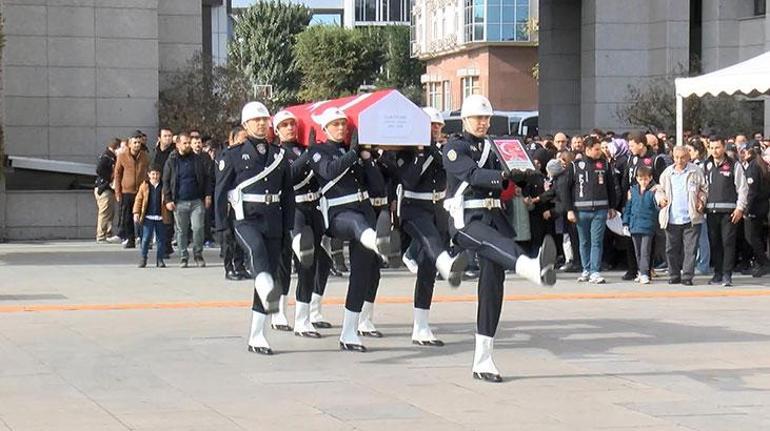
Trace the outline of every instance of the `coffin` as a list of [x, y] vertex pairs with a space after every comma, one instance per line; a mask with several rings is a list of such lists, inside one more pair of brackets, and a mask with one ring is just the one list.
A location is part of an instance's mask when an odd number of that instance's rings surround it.
[[[316, 131], [316, 141], [321, 142], [326, 139], [320, 126], [312, 119], [331, 107], [340, 108], [349, 118], [350, 123], [358, 130], [358, 137], [360, 145], [371, 145], [391, 147], [416, 146], [429, 146], [431, 137], [430, 118], [424, 111], [396, 90], [389, 89], [331, 100], [292, 106], [285, 109], [294, 114], [298, 120], [298, 140], [301, 145], [307, 146], [311, 126]], [[350, 135], [345, 139], [349, 142]]]

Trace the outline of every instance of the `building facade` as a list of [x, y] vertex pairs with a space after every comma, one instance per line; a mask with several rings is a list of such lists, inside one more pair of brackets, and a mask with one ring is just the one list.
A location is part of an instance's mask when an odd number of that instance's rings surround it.
[[537, 61], [537, 32], [533, 30], [538, 19], [538, 3], [534, 0], [416, 0], [412, 9], [412, 55], [426, 62], [426, 72], [422, 77], [427, 104], [443, 111], [458, 110], [466, 96], [473, 94], [482, 94], [489, 98], [496, 110], [536, 110], [538, 101], [538, 88], [533, 73]]
[[[770, 21], [765, 13], [769, 0], [540, 0], [540, 93], [539, 98], [540, 130], [547, 132], [562, 130], [573, 133], [589, 130], [595, 127], [620, 131], [630, 128], [616, 113], [625, 104], [629, 85], [639, 86], [656, 77], [667, 76], [679, 70], [688, 71], [693, 64], [700, 67], [692, 73], [706, 73], [734, 64], [770, 50]], [[764, 101], [765, 129], [768, 133], [770, 108]]]
[[[202, 0], [89, 0], [4, 0], [1, 4], [4, 21], [5, 46], [2, 64], [3, 85], [1, 99], [6, 155], [95, 164], [110, 137], [128, 135], [139, 128], [150, 136], [156, 136], [158, 125], [157, 107], [159, 91], [172, 73], [183, 67], [195, 52], [201, 51], [205, 36], [202, 31], [202, 9], [207, 5], [216, 7], [217, 1]], [[20, 239], [57, 237], [62, 238], [92, 237], [96, 213], [91, 190], [45, 190], [27, 191], [7, 190], [0, 184], [0, 238]]]

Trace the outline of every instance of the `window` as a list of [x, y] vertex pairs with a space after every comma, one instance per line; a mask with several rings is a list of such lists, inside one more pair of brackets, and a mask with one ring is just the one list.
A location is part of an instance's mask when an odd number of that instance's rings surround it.
[[766, 4], [765, 0], [754, 0], [754, 15], [756, 16], [765, 15], [766, 13]]
[[411, 0], [355, 0], [355, 15], [356, 21], [365, 22], [407, 22], [410, 20]]
[[491, 41], [508, 41], [529, 40], [529, 36], [527, 33], [527, 25], [529, 18], [529, 0], [487, 0], [486, 15], [486, 40]]
[[447, 80], [443, 82], [443, 110], [452, 110], [451, 95], [451, 82]]
[[442, 100], [441, 83], [437, 82], [428, 82], [428, 105], [437, 109], [442, 110]]
[[479, 80], [478, 76], [468, 76], [461, 79], [462, 86], [463, 92], [462, 90], [463, 99], [471, 95], [480, 94]]
[[484, 0], [465, 0], [464, 7], [465, 16], [464, 29], [464, 39], [466, 42], [479, 41], [484, 40], [485, 15]]

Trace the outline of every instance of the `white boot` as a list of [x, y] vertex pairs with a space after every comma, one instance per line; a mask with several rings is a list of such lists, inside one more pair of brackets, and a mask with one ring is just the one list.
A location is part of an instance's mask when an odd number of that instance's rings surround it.
[[340, 348], [343, 350], [348, 350], [365, 352], [366, 350], [356, 332], [356, 327], [359, 320], [359, 313], [345, 309], [342, 327], [342, 331], [340, 337]]
[[493, 361], [492, 357], [494, 341], [493, 337], [476, 334], [475, 337], [476, 342], [475, 347], [473, 370], [474, 378], [489, 381], [498, 382], [502, 380], [499, 372]]
[[435, 337], [429, 325], [429, 310], [417, 308], [414, 308], [414, 322], [412, 336], [413, 344], [417, 344], [423, 346], [444, 346], [444, 343]]
[[294, 333], [299, 336], [316, 338], [320, 338], [320, 334], [316, 330], [310, 321], [310, 304], [297, 301], [295, 305], [295, 318]]
[[417, 274], [419, 267], [417, 262], [413, 259], [406, 253], [402, 256], [402, 261], [408, 270], [413, 274]]
[[293, 236], [291, 247], [294, 254], [297, 258], [298, 260], [302, 261], [302, 255], [301, 244], [302, 236], [301, 234], [297, 234]]
[[313, 234], [312, 230], [309, 226], [305, 226], [301, 231], [293, 236], [291, 246], [293, 252], [302, 267], [307, 268], [313, 265], [312, 264], [314, 259], [314, 249]]
[[256, 275], [254, 282], [254, 287], [263, 307], [265, 310], [266, 314], [272, 314], [279, 311], [279, 304], [281, 295], [280, 290], [275, 286], [273, 278], [268, 272], [261, 272]]
[[544, 285], [551, 286], [555, 284], [556, 280], [556, 276], [554, 266], [557, 254], [555, 244], [551, 236], [546, 236], [540, 249], [537, 257], [533, 259], [522, 255], [517, 258], [515, 266], [515, 272], [526, 279], [538, 285]]
[[366, 248], [375, 252], [379, 254], [377, 246], [377, 239], [376, 230], [368, 228], [360, 235], [359, 242]]
[[315, 293], [312, 293], [310, 305], [310, 321], [313, 326], [317, 328], [331, 328], [331, 324], [325, 320], [322, 314], [322, 302], [323, 296]]
[[377, 338], [381, 338], [383, 334], [378, 331], [373, 323], [373, 303], [368, 301], [363, 304], [358, 323], [358, 334]]
[[265, 337], [264, 332], [267, 315], [259, 312], [253, 311], [252, 316], [251, 328], [249, 337], [248, 350], [251, 352], [269, 355], [273, 353]]
[[286, 315], [286, 311], [287, 295], [280, 295], [279, 306], [278, 312], [271, 315], [271, 327], [276, 330], [289, 331], [293, 329], [288, 325], [288, 320]]
[[451, 257], [447, 251], [444, 251], [437, 257], [435, 266], [442, 278], [448, 281], [452, 287], [457, 287], [461, 283], [462, 273], [464, 271], [467, 265], [467, 256], [465, 253], [461, 253], [454, 257]]
[[517, 258], [515, 268], [516, 274], [538, 285], [542, 285], [541, 270], [538, 259], [536, 258], [532, 258], [522, 255]]

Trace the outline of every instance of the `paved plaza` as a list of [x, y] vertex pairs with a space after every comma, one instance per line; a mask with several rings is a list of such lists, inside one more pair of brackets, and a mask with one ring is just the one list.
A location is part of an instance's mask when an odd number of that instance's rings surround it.
[[246, 352], [252, 290], [249, 282], [225, 282], [217, 250], [206, 250], [207, 269], [180, 269], [172, 257], [167, 269], [136, 269], [136, 251], [82, 242], [0, 245], [0, 431], [51, 430], [422, 430], [535, 430], [745, 431], [770, 429], [770, 287], [748, 277], [735, 277], [736, 286], [729, 290], [706, 285], [707, 277], [697, 277], [695, 287], [670, 286], [660, 279], [646, 288], [620, 282], [620, 273], [611, 273], [605, 286], [578, 285], [571, 274], [562, 274], [555, 289], [537, 288], [509, 275], [502, 321], [496, 340], [495, 360], [505, 379], [501, 385], [472, 380], [475, 281], [454, 290], [439, 281], [431, 317], [436, 334], [448, 344], [442, 348], [418, 348], [410, 342], [414, 276], [404, 270], [384, 272], [374, 317], [383, 339], [365, 339], [369, 353], [339, 352], [337, 342], [346, 279], [332, 278], [327, 293], [326, 317], [336, 325], [321, 340], [301, 339], [289, 333], [268, 332], [276, 356], [264, 357]]

